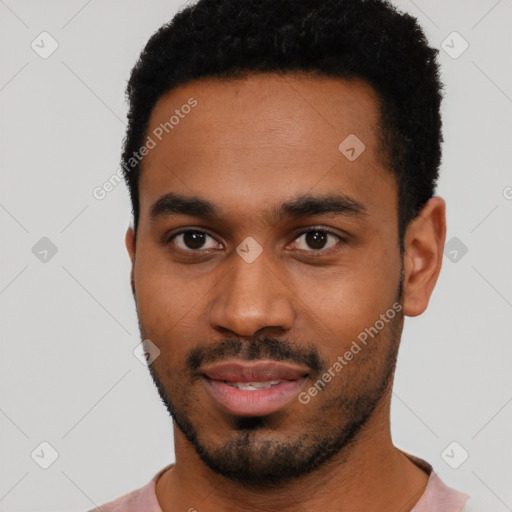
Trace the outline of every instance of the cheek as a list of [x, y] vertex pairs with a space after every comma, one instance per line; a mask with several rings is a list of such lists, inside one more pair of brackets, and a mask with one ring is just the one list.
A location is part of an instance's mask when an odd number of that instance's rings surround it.
[[366, 328], [373, 325], [395, 302], [400, 275], [399, 258], [395, 258], [389, 251], [385, 251], [381, 248], [361, 250], [357, 257], [346, 260], [342, 266], [332, 267], [322, 272], [316, 269], [296, 273], [292, 289], [296, 290], [299, 298], [298, 304], [309, 326], [314, 326], [317, 339], [322, 340], [322, 346], [331, 356], [346, 347]]
[[136, 262], [134, 275], [138, 318], [144, 335], [155, 343], [159, 348], [167, 361], [176, 360], [184, 355], [185, 350], [192, 340], [190, 336], [198, 326], [197, 318], [199, 309], [201, 305], [201, 295], [200, 291], [174, 272], [171, 274], [171, 267], [162, 268], [152, 259], [145, 259], [141, 256]]
[[137, 255], [134, 272], [134, 277], [139, 313], [148, 319], [157, 319], [167, 325], [171, 323], [174, 317], [182, 317], [189, 308], [188, 303], [193, 289], [189, 285], [187, 293], [186, 282], [180, 274], [180, 269], [168, 261], [160, 254], [161, 250], [150, 246], [146, 249], [141, 250]]

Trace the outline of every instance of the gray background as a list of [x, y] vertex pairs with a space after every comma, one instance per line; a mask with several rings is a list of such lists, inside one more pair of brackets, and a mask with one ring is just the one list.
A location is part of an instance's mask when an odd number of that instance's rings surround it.
[[[174, 460], [171, 422], [146, 369], [132, 353], [139, 341], [135, 310], [129, 284], [129, 260], [124, 247], [124, 234], [130, 220], [130, 207], [125, 184], [119, 185], [100, 201], [91, 193], [117, 170], [125, 123], [124, 87], [131, 68], [148, 37], [177, 11], [182, 2], [148, 1], [0, 1], [0, 61], [1, 157], [0, 217], [3, 241], [0, 259], [1, 356], [0, 367], [0, 511], [85, 511], [144, 485], [160, 469]], [[448, 245], [441, 275], [427, 311], [421, 317], [407, 318], [398, 364], [392, 407], [392, 433], [396, 445], [429, 461], [447, 484], [472, 495], [471, 509], [501, 512], [512, 509], [511, 464], [512, 387], [510, 365], [512, 353], [512, 230], [511, 115], [512, 109], [511, 0], [452, 0], [444, 2], [402, 0], [396, 4], [418, 18], [433, 46], [442, 48], [440, 56], [446, 95], [443, 108], [445, 146], [438, 194], [447, 200]], [[60, 46], [45, 60], [30, 47], [42, 31], [48, 31]], [[44, 440], [59, 454], [47, 470], [39, 466], [52, 455]], [[465, 449], [470, 456], [457, 470], [448, 465], [460, 459]], [[49, 241], [38, 242], [45, 236], [57, 247], [57, 253], [43, 253]], [[470, 46], [456, 58], [465, 43], [453, 32], [458, 32]], [[455, 440], [458, 444], [453, 450], [443, 451]]]

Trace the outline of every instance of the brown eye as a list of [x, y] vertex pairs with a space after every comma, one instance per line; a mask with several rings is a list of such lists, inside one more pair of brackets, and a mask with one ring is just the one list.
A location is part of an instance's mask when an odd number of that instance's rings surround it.
[[298, 250], [313, 250], [312, 252], [328, 249], [336, 245], [336, 240], [342, 240], [342, 238], [328, 230], [320, 229], [311, 229], [301, 234], [296, 240], [295, 245]]
[[[178, 248], [187, 251], [196, 251], [200, 249], [213, 249], [216, 247], [216, 243], [213, 238], [204, 231], [194, 230], [186, 230], [188, 231], [183, 231], [172, 236], [168, 242], [170, 243], [176, 240], [176, 244]], [[204, 245], [210, 240], [210, 246], [205, 247]]]

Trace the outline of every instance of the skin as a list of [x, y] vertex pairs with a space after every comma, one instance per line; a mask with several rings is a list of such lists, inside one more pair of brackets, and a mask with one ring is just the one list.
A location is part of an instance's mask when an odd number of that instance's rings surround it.
[[[125, 243], [132, 262], [132, 285], [143, 339], [150, 339], [162, 352], [149, 368], [166, 406], [174, 412], [175, 465], [157, 481], [156, 494], [163, 512], [196, 509], [201, 512], [269, 510], [406, 512], [411, 510], [427, 486], [428, 475], [411, 462], [393, 444], [390, 431], [390, 406], [393, 371], [405, 316], [419, 316], [427, 307], [441, 268], [446, 229], [444, 199], [433, 196], [406, 229], [403, 263], [399, 251], [396, 181], [385, 166], [378, 140], [378, 96], [367, 83], [297, 74], [257, 74], [229, 82], [211, 79], [191, 82], [167, 93], [157, 103], [151, 115], [148, 135], [193, 96], [199, 104], [145, 157], [139, 184], [140, 218], [137, 234], [129, 227]], [[392, 306], [398, 296], [403, 310], [306, 405], [294, 399], [281, 410], [269, 415], [247, 436], [235, 417], [219, 409], [195, 374], [185, 364], [193, 349], [213, 350], [224, 340], [239, 340], [242, 359], [250, 346], [260, 347], [262, 356], [268, 356], [266, 339], [276, 340], [298, 354], [313, 350], [324, 370], [349, 349], [353, 340]], [[245, 451], [239, 452], [263, 471], [267, 461], [258, 448], [287, 446], [300, 457], [321, 440], [332, 439], [357, 417], [362, 423], [350, 439], [346, 438], [337, 452], [303, 475], [255, 486], [218, 473], [205, 463], [181, 427], [193, 428], [199, 444], [212, 455], [222, 454], [228, 441], [246, 439]], [[270, 222], [268, 209], [300, 194], [330, 194], [337, 190], [364, 204], [367, 214], [361, 218], [330, 213]], [[216, 220], [185, 215], [150, 218], [150, 208], [162, 195], [169, 192], [204, 198], [217, 204], [223, 214]], [[348, 161], [337, 146], [350, 134], [356, 134], [367, 148], [355, 161]], [[169, 241], [164, 236], [189, 228], [207, 231], [203, 247], [195, 249], [181, 236]], [[316, 249], [301, 234], [311, 228], [328, 229], [346, 240], [327, 235], [327, 249]], [[260, 244], [263, 253], [249, 264], [235, 250], [250, 235]], [[312, 370], [301, 390], [308, 390], [319, 376]], [[398, 295], [403, 264], [402, 294]], [[355, 407], [358, 397], [364, 406]]]

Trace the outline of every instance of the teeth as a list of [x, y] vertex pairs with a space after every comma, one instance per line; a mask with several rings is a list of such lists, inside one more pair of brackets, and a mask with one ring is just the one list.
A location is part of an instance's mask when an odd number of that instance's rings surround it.
[[249, 391], [261, 389], [266, 389], [276, 385], [282, 382], [281, 380], [277, 380], [273, 381], [253, 382], [226, 382], [226, 384], [241, 390], [249, 390]]

